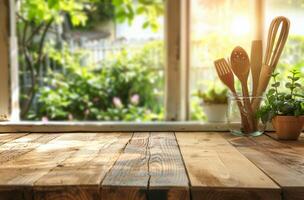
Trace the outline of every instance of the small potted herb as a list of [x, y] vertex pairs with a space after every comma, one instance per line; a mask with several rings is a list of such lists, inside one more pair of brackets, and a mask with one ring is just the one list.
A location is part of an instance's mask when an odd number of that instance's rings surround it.
[[304, 100], [303, 89], [301, 89], [301, 85], [299, 83], [300, 78], [300, 74], [297, 70], [292, 70], [290, 76], [288, 76], [288, 81], [285, 85], [287, 92], [280, 92], [279, 90], [280, 84], [277, 80], [278, 72], [272, 75], [274, 82], [266, 95], [266, 100], [265, 105], [260, 108], [257, 114], [261, 119], [263, 123], [269, 122], [271, 121], [276, 131], [277, 136], [279, 139], [296, 140], [299, 136], [303, 127], [304, 121]]
[[206, 115], [208, 122], [224, 122], [226, 118], [226, 115], [228, 106], [227, 102], [228, 100], [227, 93], [227, 89], [225, 88], [221, 88], [213, 86], [214, 87], [209, 88], [206, 92], [202, 92], [199, 90], [196, 95], [198, 97], [202, 100], [202, 104], [204, 112]]

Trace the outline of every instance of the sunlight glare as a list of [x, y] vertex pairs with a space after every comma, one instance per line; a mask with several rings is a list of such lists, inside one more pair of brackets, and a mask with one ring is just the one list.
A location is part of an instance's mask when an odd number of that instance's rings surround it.
[[231, 24], [231, 33], [236, 36], [243, 36], [251, 32], [250, 28], [251, 30], [250, 24], [250, 20], [247, 18], [243, 16], [239, 16], [235, 18], [234, 19]]

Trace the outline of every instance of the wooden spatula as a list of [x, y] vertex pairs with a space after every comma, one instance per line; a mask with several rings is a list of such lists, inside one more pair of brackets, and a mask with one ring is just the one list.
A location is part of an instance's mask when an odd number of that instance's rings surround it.
[[243, 129], [247, 132], [249, 129], [249, 125], [247, 120], [245, 111], [240, 99], [239, 98], [236, 92], [234, 84], [234, 76], [232, 71], [227, 61], [223, 58], [214, 61], [214, 63], [218, 76], [223, 83], [229, 88], [233, 95], [236, 100], [238, 107], [240, 112]]
[[262, 40], [253, 40], [251, 46], [251, 57], [250, 61], [251, 61], [250, 65], [252, 78], [252, 97], [256, 97], [257, 93], [258, 86], [259, 82], [260, 72], [261, 70], [263, 57]]

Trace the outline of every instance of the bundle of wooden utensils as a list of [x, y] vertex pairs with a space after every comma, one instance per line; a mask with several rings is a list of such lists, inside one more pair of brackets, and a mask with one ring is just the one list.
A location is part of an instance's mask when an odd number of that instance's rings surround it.
[[[244, 49], [238, 46], [234, 48], [228, 61], [228, 62], [223, 58], [214, 61], [216, 70], [221, 81], [229, 88], [237, 103], [240, 112], [242, 128], [242, 133], [253, 133], [257, 131], [258, 127], [258, 123], [255, 116], [257, 111], [259, 108], [262, 98], [260, 98], [266, 90], [270, 80], [272, 72], [274, 71], [281, 55], [289, 33], [290, 23], [286, 17], [278, 16], [271, 22], [268, 34], [265, 56], [263, 62], [263, 49], [261, 40], [252, 41], [250, 60], [248, 55]], [[242, 97], [238, 96], [234, 84], [234, 74], [239, 80], [242, 87]], [[251, 70], [252, 78], [252, 85], [251, 96], [249, 93], [247, 80]], [[276, 33], [280, 30], [279, 34]]]

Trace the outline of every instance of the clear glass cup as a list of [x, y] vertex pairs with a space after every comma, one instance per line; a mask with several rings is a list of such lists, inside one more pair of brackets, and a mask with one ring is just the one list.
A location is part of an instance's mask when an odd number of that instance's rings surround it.
[[265, 125], [261, 123], [260, 122], [257, 118], [256, 115], [256, 111], [252, 110], [252, 108], [251, 103], [254, 101], [258, 101], [262, 103], [263, 103], [264, 97], [246, 97], [240, 96], [236, 97], [232, 95], [228, 95], [228, 102], [227, 121], [230, 131], [233, 135], [242, 136], [257, 136], [262, 135], [265, 129]]

